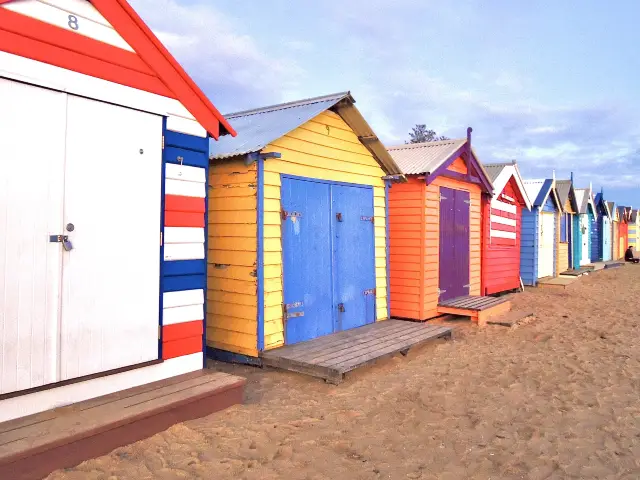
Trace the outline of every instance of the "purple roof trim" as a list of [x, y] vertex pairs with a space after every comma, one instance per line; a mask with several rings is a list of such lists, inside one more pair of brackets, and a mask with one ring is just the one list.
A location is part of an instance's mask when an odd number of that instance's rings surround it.
[[[470, 147], [470, 143], [467, 141], [433, 172], [428, 174], [426, 178], [426, 184], [428, 185], [434, 181], [437, 177], [446, 173], [458, 173], [456, 172], [448, 172], [448, 167], [459, 157], [466, 153], [468, 174], [466, 175], [461, 174], [461, 180], [471, 183], [475, 183], [480, 185], [485, 193], [492, 194], [493, 190], [490, 180], [486, 176], [478, 161]], [[475, 177], [471, 175], [471, 167], [475, 172], [476, 176]]]

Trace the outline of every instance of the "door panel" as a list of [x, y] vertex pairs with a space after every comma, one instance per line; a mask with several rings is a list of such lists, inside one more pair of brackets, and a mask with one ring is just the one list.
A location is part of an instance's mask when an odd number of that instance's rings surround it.
[[61, 245], [49, 242], [49, 236], [61, 233], [65, 144], [66, 94], [7, 80], [0, 79], [0, 339], [0, 394], [41, 386], [58, 381], [58, 328], [60, 292]]
[[580, 215], [580, 224], [582, 232], [582, 253], [581, 258], [580, 265], [585, 265], [590, 263], [589, 239], [590, 237], [589, 224], [589, 220], [588, 215]]
[[290, 213], [283, 221], [283, 250], [284, 302], [287, 307], [285, 322], [285, 342], [289, 345], [332, 333], [334, 329], [332, 272], [331, 221], [331, 193], [329, 184], [288, 178], [282, 178], [281, 195], [283, 211]]
[[67, 129], [67, 156], [65, 174], [64, 224], [74, 224], [73, 231], [68, 233], [74, 249], [64, 253], [61, 332], [61, 380], [95, 373], [156, 359], [158, 355], [157, 345], [159, 310], [160, 249], [159, 242], [161, 203], [161, 163], [162, 118], [153, 115], [69, 95]]
[[603, 261], [607, 261], [611, 260], [611, 223], [609, 217], [603, 216], [603, 235], [604, 239], [603, 250]]
[[538, 278], [553, 276], [554, 253], [555, 245], [555, 215], [551, 213], [541, 212], [539, 222], [539, 242], [540, 240], [539, 249]]
[[[361, 326], [375, 321], [375, 261], [373, 212], [373, 188], [332, 185], [332, 216], [334, 224], [335, 292], [334, 296], [337, 312], [337, 330], [345, 330]], [[344, 308], [337, 308], [340, 304]]]
[[440, 293], [439, 300], [441, 301], [469, 294], [469, 251], [470, 247], [469, 228], [469, 192], [440, 187], [440, 232], [439, 255], [439, 283]]

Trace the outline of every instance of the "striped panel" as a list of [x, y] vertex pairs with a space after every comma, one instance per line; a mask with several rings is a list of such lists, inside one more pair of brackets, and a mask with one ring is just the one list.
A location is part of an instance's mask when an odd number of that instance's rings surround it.
[[517, 209], [516, 205], [511, 205], [503, 202], [492, 200], [491, 205], [490, 230], [491, 244], [502, 246], [516, 246], [517, 230], [517, 219], [516, 215]]
[[[162, 330], [162, 359], [169, 359], [203, 351], [204, 337], [206, 271], [206, 185], [208, 162], [208, 139], [201, 139], [196, 136], [165, 130], [165, 147], [163, 151], [165, 166], [165, 201], [163, 243], [163, 268], [162, 289], [163, 293]], [[168, 128], [176, 125], [167, 121]]]

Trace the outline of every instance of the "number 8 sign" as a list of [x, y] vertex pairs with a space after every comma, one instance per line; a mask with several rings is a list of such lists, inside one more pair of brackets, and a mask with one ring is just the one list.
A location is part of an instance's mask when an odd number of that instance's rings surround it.
[[68, 26], [73, 30], [77, 30], [79, 29], [78, 18], [74, 15], [69, 15], [68, 18]]

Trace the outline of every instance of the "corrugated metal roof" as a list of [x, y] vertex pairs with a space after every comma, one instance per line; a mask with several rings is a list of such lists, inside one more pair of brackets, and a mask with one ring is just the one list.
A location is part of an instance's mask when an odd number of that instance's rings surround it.
[[615, 202], [606, 202], [610, 212], [613, 218], [615, 206]]
[[629, 207], [623, 206], [618, 206], [620, 207], [617, 207], [618, 212], [621, 222], [623, 219], [627, 220], [628, 218], [627, 214]]
[[432, 173], [447, 160], [461, 147], [466, 143], [466, 139], [459, 139], [455, 140], [450, 140], [401, 145], [387, 148], [391, 155], [404, 174], [419, 174]]
[[237, 137], [222, 137], [218, 142], [210, 142], [210, 159], [219, 159], [259, 152], [274, 141], [280, 138], [329, 109], [336, 111], [356, 134], [362, 143], [372, 154], [388, 174], [402, 174], [401, 170], [357, 109], [354, 105], [355, 101], [348, 91], [335, 94], [297, 101], [229, 114], [225, 116], [237, 133]]
[[482, 164], [485, 170], [492, 183], [497, 179], [500, 174], [506, 167], [515, 163], [516, 162], [511, 162], [507, 163], [502, 163]]
[[633, 223], [637, 223], [638, 211], [637, 209], [631, 211], [630, 220]]
[[563, 206], [564, 206], [569, 198], [570, 191], [572, 186], [571, 180], [556, 180], [556, 189], [559, 200]]

